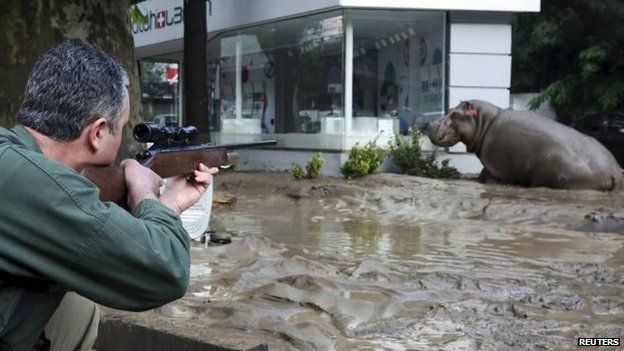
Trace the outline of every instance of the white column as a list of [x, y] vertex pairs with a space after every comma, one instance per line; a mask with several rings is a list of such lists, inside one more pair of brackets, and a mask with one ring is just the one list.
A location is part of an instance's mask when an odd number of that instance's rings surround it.
[[476, 99], [486, 100], [506, 109], [510, 104], [509, 91], [511, 79], [511, 49], [512, 37], [511, 24], [450, 23], [450, 61], [449, 82], [449, 107], [455, 107], [461, 100]]
[[[450, 41], [449, 86], [448, 107], [454, 107], [462, 100], [479, 99], [488, 101], [502, 108], [509, 108], [510, 100], [511, 64], [511, 49], [512, 37], [511, 24], [450, 23]], [[449, 149], [455, 152], [466, 152], [466, 147], [462, 142]]]
[[345, 24], [344, 28], [345, 28], [344, 38], [345, 42], [344, 68], [344, 107], [345, 127], [343, 131], [343, 135], [350, 135], [352, 130], [352, 118], [353, 110], [352, 112], [353, 84], [353, 49], [354, 45], [353, 40], [353, 26], [351, 16], [345, 14], [344, 18]]
[[242, 98], [243, 100], [242, 91], [242, 39], [240, 35], [238, 35], [236, 41], [236, 79], [235, 86], [236, 90], [235, 103], [236, 119], [242, 119]]

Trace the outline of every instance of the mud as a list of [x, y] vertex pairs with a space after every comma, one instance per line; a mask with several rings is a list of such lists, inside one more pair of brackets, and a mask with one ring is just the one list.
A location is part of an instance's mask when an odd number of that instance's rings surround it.
[[532, 350], [575, 348], [577, 337], [624, 337], [624, 193], [535, 189], [480, 184], [471, 180], [443, 181], [381, 173], [356, 181], [327, 178], [311, 181], [295, 181], [283, 173], [228, 173], [217, 176], [211, 230], [232, 235], [231, 244], [215, 246], [197, 243], [192, 247], [191, 285], [185, 297], [158, 310], [159, 315], [176, 321], [178, 328], [212, 328], [242, 332], [267, 342], [271, 350]]

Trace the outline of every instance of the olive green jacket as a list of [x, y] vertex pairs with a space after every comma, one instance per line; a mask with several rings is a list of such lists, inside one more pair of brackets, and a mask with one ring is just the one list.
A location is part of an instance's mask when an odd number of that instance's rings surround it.
[[32, 350], [45, 325], [66, 291], [73, 291], [100, 304], [118, 309], [139, 311], [156, 307], [183, 296], [188, 285], [190, 265], [189, 256], [190, 241], [178, 215], [156, 200], [143, 200], [132, 214], [114, 204], [100, 201], [98, 188], [74, 170], [44, 156], [34, 140], [24, 128], [18, 126], [10, 130], [0, 128], [0, 350]]

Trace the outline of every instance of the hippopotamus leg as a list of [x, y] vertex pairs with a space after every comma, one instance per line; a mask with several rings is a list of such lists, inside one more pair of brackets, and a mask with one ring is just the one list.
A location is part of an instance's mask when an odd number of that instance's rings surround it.
[[485, 184], [506, 184], [504, 185], [510, 184], [494, 176], [484, 167], [481, 172], [478, 178], [478, 181]]
[[534, 173], [529, 186], [538, 187], [542, 186], [561, 189], [585, 189], [589, 188], [599, 190], [612, 190], [616, 187], [615, 180], [605, 172], [592, 169], [587, 163], [575, 160], [571, 157], [564, 155], [550, 155]]

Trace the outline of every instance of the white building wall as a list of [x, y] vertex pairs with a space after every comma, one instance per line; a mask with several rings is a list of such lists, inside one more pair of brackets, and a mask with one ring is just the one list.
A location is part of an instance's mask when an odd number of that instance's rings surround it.
[[480, 0], [476, 1], [466, 0], [386, 0], [382, 1], [376, 0], [339, 0], [340, 5], [346, 7], [375, 8], [421, 9], [424, 10], [451, 10], [474, 11], [492, 11], [515, 12], [535, 12], [540, 11], [540, 0]]
[[[455, 106], [463, 100], [476, 99], [485, 100], [504, 108], [509, 107], [510, 100], [511, 60], [511, 24], [450, 23], [449, 72], [449, 97], [448, 101], [449, 107]], [[465, 144], [458, 144], [449, 150], [455, 152], [466, 152]]]
[[[207, 4], [207, 33], [214, 33], [239, 27], [282, 19], [322, 11], [340, 8], [362, 8], [432, 10], [449, 11], [479, 11], [492, 13], [499, 12], [540, 12], [540, 0], [482, 0], [478, 1], [458, 0], [324, 0], [303, 1], [283, 0], [209, 0]], [[170, 24], [156, 29], [154, 24], [150, 30], [134, 30], [135, 48], [148, 47], [155, 44], [163, 44], [174, 41], [167, 46], [162, 46], [148, 51], [163, 53], [172, 48], [181, 49], [180, 40], [183, 35], [183, 24], [176, 19], [180, 16], [184, 0], [148, 0], [139, 3], [138, 7], [149, 16], [151, 12], [155, 16], [165, 11]], [[470, 38], [470, 32], [478, 29], [478, 27], [460, 29], [458, 33], [464, 33]]]
[[311, 13], [338, 8], [339, 6], [339, 0], [325, 0], [303, 1], [281, 0], [211, 0], [213, 14], [209, 19], [207, 25], [208, 32], [216, 32], [244, 26], [266, 22], [278, 19], [282, 19], [294, 16], [299, 16]]
[[[278, 150], [246, 149], [242, 149], [235, 152], [238, 159], [236, 166], [236, 170], [245, 171], [252, 171], [256, 170], [269, 171], [291, 171], [295, 163], [305, 167], [311, 158], [317, 154], [318, 151]], [[320, 172], [326, 176], [341, 177], [340, 167], [348, 158], [348, 153], [342, 152], [321, 152], [325, 162]]]
[[540, 0], [482, 0], [478, 1], [456, 0], [387, 0], [383, 1], [373, 0], [316, 0], [312, 1], [274, 0], [211, 0], [213, 14], [219, 13], [219, 16], [212, 16], [208, 22], [208, 32], [218, 31], [295, 16], [300, 16], [304, 14], [340, 8], [355, 8], [404, 9], [454, 11], [492, 11], [515, 12], [531, 12], [540, 10]]

